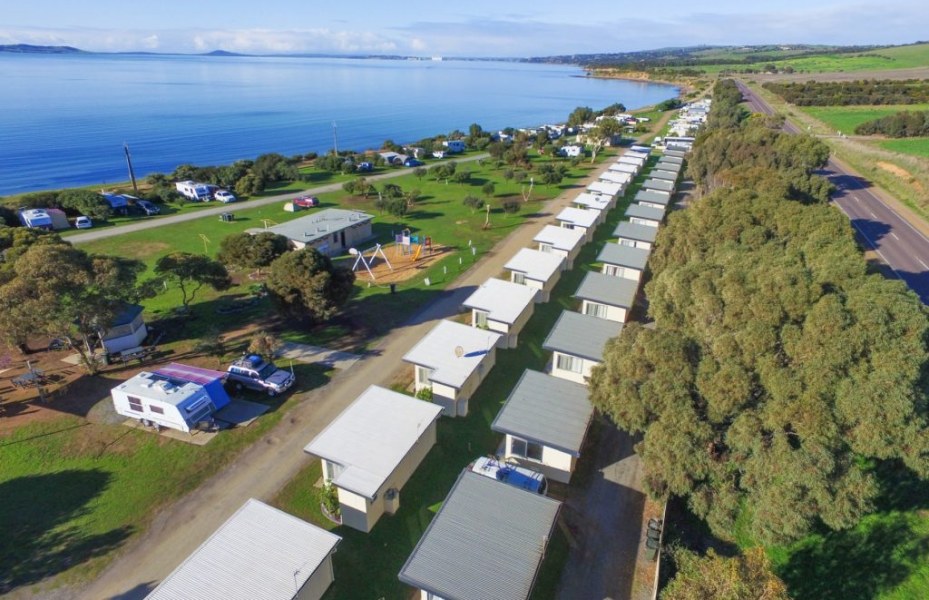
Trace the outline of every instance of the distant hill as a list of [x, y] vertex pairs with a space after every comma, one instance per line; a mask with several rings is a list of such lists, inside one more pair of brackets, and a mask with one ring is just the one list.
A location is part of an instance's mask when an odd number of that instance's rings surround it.
[[215, 50], [210, 52], [201, 54], [203, 56], [227, 56], [231, 57], [240, 56], [249, 56], [247, 55], [233, 52], [222, 50]]
[[67, 54], [84, 53], [85, 51], [69, 46], [42, 46], [26, 44], [14, 44], [10, 45], [0, 45], [0, 52], [26, 54]]

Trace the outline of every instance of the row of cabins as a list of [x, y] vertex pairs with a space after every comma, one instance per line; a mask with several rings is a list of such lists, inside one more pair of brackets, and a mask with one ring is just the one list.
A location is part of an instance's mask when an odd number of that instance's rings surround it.
[[[343, 524], [368, 533], [383, 515], [398, 511], [401, 490], [435, 444], [438, 418], [468, 415], [468, 401], [495, 364], [497, 347], [514, 348], [537, 303], [546, 301], [563, 270], [572, 268], [580, 250], [603, 218], [581, 218], [572, 211], [556, 218], [560, 226], [547, 225], [533, 238], [534, 248], [522, 248], [506, 265], [510, 280], [490, 278], [462, 303], [471, 313], [470, 325], [441, 320], [403, 358], [414, 370], [414, 390], [431, 390], [433, 403], [376, 386], [371, 386], [305, 447], [306, 452], [321, 459], [324, 483], [336, 489]], [[553, 356], [546, 373], [526, 369], [490, 426], [503, 437], [503, 457], [541, 472], [554, 481], [570, 482], [593, 414], [586, 385], [592, 366], [601, 362], [606, 341], [620, 334], [645, 268], [648, 250], [608, 243], [597, 256], [603, 272], [588, 274], [575, 294], [581, 303], [581, 312], [564, 311], [542, 345]], [[398, 574], [399, 580], [419, 590], [419, 598], [432, 600], [529, 598], [562, 503], [465, 469]], [[202, 581], [218, 588], [216, 598], [319, 598], [332, 581], [331, 557], [341, 538], [252, 499], [151, 594], [157, 600], [179, 598]], [[599, 213], [609, 210], [607, 200], [601, 209], [590, 203], [573, 211]], [[257, 552], [262, 556], [245, 565]], [[657, 230], [657, 225], [635, 225]]]

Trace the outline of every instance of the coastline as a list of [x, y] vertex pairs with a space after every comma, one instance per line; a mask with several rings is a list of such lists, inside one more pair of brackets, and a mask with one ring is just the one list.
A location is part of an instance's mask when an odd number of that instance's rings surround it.
[[694, 92], [697, 89], [691, 82], [683, 80], [677, 81], [666, 79], [656, 79], [651, 77], [647, 72], [641, 71], [624, 71], [614, 72], [609, 70], [589, 69], [584, 69], [585, 77], [594, 79], [619, 80], [670, 85], [679, 88], [678, 98], [683, 99], [684, 95]]

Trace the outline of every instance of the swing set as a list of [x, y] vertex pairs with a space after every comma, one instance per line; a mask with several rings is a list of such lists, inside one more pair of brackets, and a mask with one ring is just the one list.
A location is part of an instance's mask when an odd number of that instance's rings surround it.
[[356, 257], [352, 270], [356, 271], [360, 265], [364, 266], [372, 281], [376, 281], [376, 277], [371, 269], [379, 255], [383, 260], [392, 273], [393, 268], [389, 260], [383, 250], [382, 245], [379, 243], [373, 247], [360, 252], [355, 248], [349, 248], [349, 254]]

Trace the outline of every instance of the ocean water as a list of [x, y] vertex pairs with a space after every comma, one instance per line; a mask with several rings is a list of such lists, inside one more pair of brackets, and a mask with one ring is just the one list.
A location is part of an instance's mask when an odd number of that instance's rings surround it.
[[269, 152], [291, 154], [329, 151], [337, 142], [339, 149], [374, 149], [388, 138], [402, 144], [479, 123], [487, 130], [561, 122], [579, 104], [598, 109], [619, 101], [631, 109], [652, 104], [677, 95], [677, 88], [663, 84], [587, 78], [575, 67], [496, 62], [375, 60], [260, 57], [210, 57], [131, 55], [0, 55], [0, 79], [5, 83], [0, 98], [0, 196], [51, 188], [112, 183], [128, 179], [122, 144], [129, 144], [137, 176], [173, 170], [178, 164], [223, 164]]

